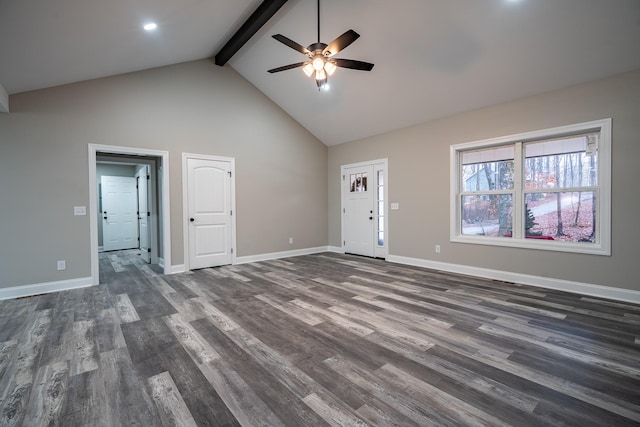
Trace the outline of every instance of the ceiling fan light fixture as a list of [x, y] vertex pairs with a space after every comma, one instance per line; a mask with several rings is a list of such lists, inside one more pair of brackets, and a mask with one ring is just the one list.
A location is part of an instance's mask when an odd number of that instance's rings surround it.
[[302, 69], [303, 71], [307, 76], [307, 77], [311, 77], [315, 71], [315, 70], [311, 62], [307, 63], [306, 64]]
[[276, 34], [272, 36], [274, 39], [287, 46], [306, 56], [306, 61], [287, 65], [267, 70], [270, 73], [275, 73], [301, 67], [304, 73], [309, 77], [313, 76], [319, 90], [328, 90], [329, 88], [327, 81], [328, 76], [332, 76], [338, 67], [364, 71], [371, 71], [374, 65], [366, 62], [340, 58], [334, 58], [332, 57], [350, 45], [360, 37], [358, 33], [351, 29], [336, 38], [328, 44], [322, 43], [320, 36], [320, 0], [317, 0], [318, 20], [318, 41], [305, 47], [281, 34]]
[[323, 69], [325, 65], [325, 63], [324, 59], [320, 57], [315, 57], [312, 62], [313, 68], [317, 71], [319, 71]]
[[324, 70], [329, 76], [333, 75], [333, 74], [337, 68], [337, 67], [333, 62], [329, 61], [327, 61], [324, 65]]

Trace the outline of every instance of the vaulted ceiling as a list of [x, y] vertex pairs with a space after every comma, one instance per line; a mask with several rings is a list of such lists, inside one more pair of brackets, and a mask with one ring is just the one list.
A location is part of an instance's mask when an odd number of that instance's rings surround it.
[[[370, 73], [339, 68], [329, 81], [331, 90], [319, 92], [313, 80], [297, 69], [269, 75], [268, 69], [305, 60], [304, 56], [270, 37], [278, 32], [305, 46], [317, 41], [316, 0], [289, 0], [227, 63], [328, 146], [390, 131], [425, 121], [640, 68], [640, 0], [349, 0], [322, 0], [321, 5], [321, 41], [327, 43], [350, 28], [362, 36], [335, 57], [362, 60], [376, 64]], [[137, 0], [47, 0], [0, 0], [0, 85], [10, 94], [214, 56], [260, 4], [261, 0]], [[145, 32], [141, 25], [154, 20], [159, 26], [154, 32]]]

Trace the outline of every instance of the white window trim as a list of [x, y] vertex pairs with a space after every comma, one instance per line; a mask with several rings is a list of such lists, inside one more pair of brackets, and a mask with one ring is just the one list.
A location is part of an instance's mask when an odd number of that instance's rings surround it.
[[[451, 242], [545, 250], [611, 256], [611, 118], [593, 121], [482, 140], [453, 145], [450, 148], [450, 238]], [[487, 148], [512, 143], [526, 142], [534, 140], [589, 131], [600, 130], [600, 136], [598, 147], [598, 183], [599, 190], [596, 232], [596, 244], [584, 244], [567, 242], [549, 241], [522, 238], [520, 229], [524, 220], [523, 213], [514, 218], [514, 238], [507, 238], [461, 235], [461, 213], [459, 192], [460, 188], [459, 172], [461, 152], [472, 149]], [[515, 191], [514, 203], [522, 203], [523, 191]], [[521, 186], [521, 176], [516, 176], [514, 186]], [[520, 156], [516, 154], [516, 162], [520, 162]]]

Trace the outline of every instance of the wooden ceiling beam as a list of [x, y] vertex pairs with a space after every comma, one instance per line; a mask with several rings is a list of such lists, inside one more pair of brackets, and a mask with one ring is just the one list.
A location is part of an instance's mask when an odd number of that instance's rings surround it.
[[264, 0], [247, 20], [243, 24], [240, 28], [220, 50], [215, 56], [215, 64], [221, 66], [230, 60], [237, 51], [241, 49], [244, 44], [285, 4], [288, 0]]

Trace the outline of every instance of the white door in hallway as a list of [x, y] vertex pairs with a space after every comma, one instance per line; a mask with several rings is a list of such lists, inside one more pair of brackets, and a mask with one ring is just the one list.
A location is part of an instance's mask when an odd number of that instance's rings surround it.
[[187, 190], [188, 252], [188, 269], [194, 269], [232, 264], [232, 194], [231, 178], [232, 170], [231, 161], [219, 160], [212, 160], [204, 158], [186, 158]]
[[138, 248], [138, 223], [137, 214], [138, 200], [135, 177], [125, 177], [101, 176], [102, 206], [103, 236], [103, 249], [106, 251]]
[[344, 200], [343, 201], [343, 231], [344, 249], [346, 253], [358, 254], [372, 257], [375, 256], [375, 242], [374, 237], [375, 225], [374, 203], [375, 199], [374, 168], [372, 164], [349, 168], [345, 168], [342, 175]]
[[149, 205], [149, 196], [148, 192], [150, 175], [149, 166], [145, 166], [138, 171], [137, 178], [138, 211], [139, 246], [142, 259], [147, 263], [151, 263], [151, 255], [149, 227], [150, 212]]

